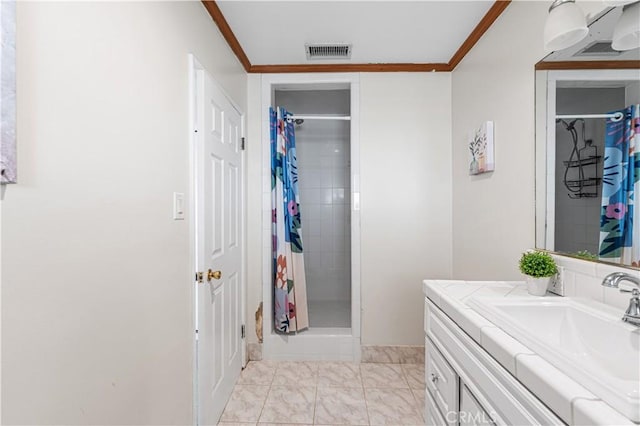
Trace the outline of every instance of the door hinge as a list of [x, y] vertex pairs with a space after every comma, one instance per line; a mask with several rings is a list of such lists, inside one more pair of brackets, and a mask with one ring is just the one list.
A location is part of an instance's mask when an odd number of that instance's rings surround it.
[[241, 150], [245, 150], [245, 137], [241, 137]]
[[203, 283], [203, 272], [196, 272], [195, 276], [196, 282], [201, 283]]
[[244, 339], [245, 337], [245, 327], [244, 323], [241, 327], [241, 338]]

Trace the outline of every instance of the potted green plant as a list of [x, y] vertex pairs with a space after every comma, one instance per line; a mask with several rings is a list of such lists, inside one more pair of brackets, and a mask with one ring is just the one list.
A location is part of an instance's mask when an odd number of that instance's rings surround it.
[[519, 263], [519, 268], [522, 273], [526, 275], [527, 290], [529, 294], [537, 296], [544, 296], [549, 286], [551, 279], [558, 271], [557, 266], [551, 255], [545, 252], [531, 250], [522, 254]]
[[598, 260], [598, 255], [592, 253], [587, 250], [582, 250], [574, 253], [572, 254], [576, 257], [587, 260]]

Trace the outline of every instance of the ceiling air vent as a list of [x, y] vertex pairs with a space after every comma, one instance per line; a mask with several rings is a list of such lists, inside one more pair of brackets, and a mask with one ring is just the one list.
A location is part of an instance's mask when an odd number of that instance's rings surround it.
[[319, 44], [305, 44], [306, 56], [308, 60], [325, 59], [351, 59], [352, 44], [340, 43], [321, 43]]
[[614, 50], [611, 46], [611, 41], [595, 41], [573, 55], [575, 57], [579, 57], [586, 56], [590, 57], [597, 56], [618, 56], [621, 52]]

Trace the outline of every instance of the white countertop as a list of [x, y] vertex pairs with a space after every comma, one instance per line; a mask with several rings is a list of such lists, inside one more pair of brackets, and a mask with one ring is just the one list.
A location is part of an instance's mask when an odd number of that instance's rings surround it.
[[[532, 392], [564, 421], [571, 425], [601, 424], [606, 425], [636, 425], [603, 401], [495, 325], [470, 308], [466, 303], [472, 296], [540, 298], [528, 294], [524, 282], [508, 281], [473, 281], [425, 280], [422, 285], [425, 295], [507, 370]], [[548, 293], [547, 298], [559, 297]]]

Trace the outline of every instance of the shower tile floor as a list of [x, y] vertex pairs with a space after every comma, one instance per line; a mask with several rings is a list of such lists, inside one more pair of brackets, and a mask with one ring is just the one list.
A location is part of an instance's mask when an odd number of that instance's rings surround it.
[[311, 328], [347, 328], [351, 327], [351, 301], [324, 301], [308, 300], [309, 323]]
[[424, 425], [423, 415], [425, 394], [424, 364], [362, 364], [342, 362], [295, 362], [251, 361], [242, 372], [222, 415], [219, 426], [310, 425]]

